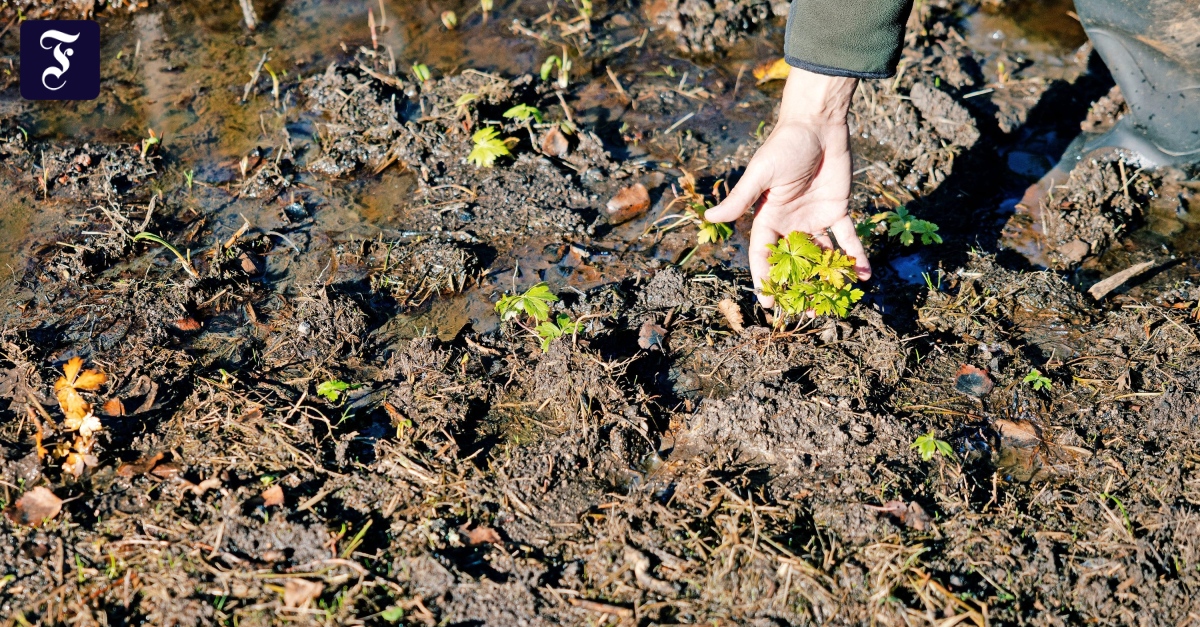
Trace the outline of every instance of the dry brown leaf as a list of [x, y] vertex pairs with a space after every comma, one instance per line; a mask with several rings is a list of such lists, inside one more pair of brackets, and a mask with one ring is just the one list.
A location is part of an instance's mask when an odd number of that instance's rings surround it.
[[183, 492], [191, 492], [196, 496], [202, 496], [209, 490], [220, 488], [223, 482], [218, 478], [215, 477], [203, 480], [198, 485], [185, 480], [183, 487]]
[[191, 332], [198, 331], [202, 328], [202, 324], [190, 316], [187, 316], [173, 321], [172, 324], [176, 329], [182, 332]]
[[640, 328], [639, 335], [638, 344], [642, 349], [649, 350], [653, 347], [658, 347], [659, 351], [663, 349], [663, 344], [667, 331], [661, 326], [655, 323], [653, 319], [647, 319]]
[[559, 158], [563, 158], [569, 153], [570, 147], [569, 142], [557, 125], [547, 132], [542, 141], [540, 147], [542, 152], [547, 155]]
[[325, 587], [324, 583], [311, 581], [300, 578], [290, 578], [285, 581], [284, 602], [285, 607], [301, 609], [309, 607], [313, 600], [321, 595]]
[[877, 512], [894, 517], [902, 524], [911, 529], [918, 531], [928, 530], [932, 523], [932, 519], [917, 502], [890, 501], [881, 506], [865, 506]]
[[63, 501], [47, 488], [39, 486], [32, 489], [23, 494], [7, 512], [10, 519], [16, 524], [37, 527], [54, 518], [60, 513]]
[[144, 456], [133, 462], [122, 463], [116, 471], [119, 476], [126, 477], [132, 477], [148, 473], [152, 471], [165, 456], [161, 451], [149, 456]]
[[718, 303], [718, 309], [722, 314], [733, 331], [740, 334], [744, 330], [743, 323], [743, 317], [739, 307], [731, 298], [726, 298]]
[[284, 505], [284, 492], [282, 486], [276, 483], [262, 492], [260, 496], [263, 501], [263, 505], [267, 507], [280, 506]]
[[125, 409], [122, 402], [119, 398], [112, 398], [104, 403], [101, 410], [104, 415], [109, 416], [116, 417], [125, 415]]
[[[63, 366], [64, 376], [59, 378], [54, 385], [55, 394], [66, 418], [65, 425], [68, 430], [80, 430], [85, 424], [85, 419], [91, 412], [91, 405], [79, 394], [79, 390], [96, 391], [107, 379], [106, 375], [95, 370], [82, 370], [84, 360], [77, 356], [72, 358]], [[87, 422], [88, 429], [99, 430], [98, 422]]]
[[495, 529], [485, 526], [481, 526], [466, 532], [469, 545], [490, 544], [502, 544], [503, 540]]

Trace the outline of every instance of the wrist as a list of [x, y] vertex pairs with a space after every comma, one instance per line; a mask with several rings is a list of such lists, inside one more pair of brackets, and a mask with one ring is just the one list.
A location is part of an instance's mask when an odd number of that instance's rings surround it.
[[792, 68], [788, 77], [782, 98], [779, 119], [780, 124], [796, 123], [829, 125], [834, 124], [844, 125], [852, 98], [859, 80], [855, 78], [830, 76], [811, 72], [798, 68]]

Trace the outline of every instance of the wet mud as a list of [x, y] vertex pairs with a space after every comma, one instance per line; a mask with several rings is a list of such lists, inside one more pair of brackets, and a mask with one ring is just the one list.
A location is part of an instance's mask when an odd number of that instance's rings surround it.
[[[1022, 3], [922, 2], [913, 15], [898, 76], [861, 85], [850, 120], [856, 156], [852, 211], [867, 237], [876, 274], [850, 316], [778, 324], [756, 304], [745, 262], [747, 218], [725, 242], [701, 244], [675, 197], [724, 193], [769, 131], [781, 84], [754, 80], [753, 68], [779, 58], [786, 2], [671, 1], [538, 4], [498, 1], [486, 16], [477, 4], [253, 2], [259, 24], [249, 31], [240, 4], [96, 3], [90, 10], [112, 36], [103, 50], [106, 96], [95, 103], [5, 104], [0, 122], [0, 263], [0, 499], [0, 603], [7, 624], [409, 624], [418, 625], [689, 624], [1186, 624], [1195, 618], [1200, 459], [1192, 452], [1200, 409], [1200, 257], [1194, 171], [1142, 171], [1127, 154], [1085, 160], [1061, 183], [1032, 222], [1014, 207], [1079, 132], [1101, 132], [1123, 113], [1119, 92], [1058, 5], [1051, 21]], [[579, 325], [544, 342], [524, 319], [500, 323], [495, 300], [544, 281], [557, 296], [548, 309]], [[942, 243], [904, 245], [871, 219], [899, 206], [939, 225]], [[468, 159], [489, 127], [507, 149], [489, 169]], [[1147, 269], [1094, 297], [1101, 280], [1147, 261]], [[23, 4], [27, 16], [82, 16], [42, 2]], [[565, 52], [574, 63], [563, 84], [543, 60]], [[623, 194], [638, 209], [610, 220], [609, 201]], [[1018, 253], [1041, 250], [1044, 268]]]

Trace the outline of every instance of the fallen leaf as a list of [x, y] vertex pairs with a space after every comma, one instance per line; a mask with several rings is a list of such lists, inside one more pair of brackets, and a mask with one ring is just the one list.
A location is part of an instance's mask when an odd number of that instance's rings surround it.
[[918, 531], [923, 531], [928, 529], [932, 523], [932, 519], [917, 502], [890, 501], [881, 506], [865, 506], [879, 513], [891, 516], [908, 528]]
[[104, 403], [101, 410], [103, 414], [107, 416], [116, 417], [125, 415], [125, 409], [122, 402], [119, 398], [112, 398]]
[[650, 208], [650, 200], [647, 188], [641, 183], [636, 184], [622, 189], [606, 203], [606, 216], [611, 224], [619, 224], [640, 216]]
[[176, 477], [182, 470], [180, 466], [174, 462], [168, 461], [156, 464], [150, 472], [155, 476], [164, 479], [170, 479]]
[[502, 544], [503, 540], [497, 531], [491, 527], [481, 526], [466, 532], [469, 545], [490, 544]]
[[28, 491], [20, 497], [7, 513], [10, 520], [16, 524], [37, 527], [60, 514], [63, 501], [47, 488], [39, 486]]
[[[70, 359], [63, 367], [64, 375], [55, 382], [54, 389], [58, 401], [64, 413], [65, 419], [65, 425], [68, 430], [79, 430], [84, 423], [86, 417], [90, 415], [92, 407], [82, 396], [78, 391], [96, 391], [107, 379], [106, 375], [95, 370], [82, 371], [83, 361], [81, 357], [76, 356]], [[97, 423], [90, 423], [89, 427], [100, 428]]]
[[207, 491], [221, 487], [222, 483], [219, 478], [215, 477], [203, 480], [198, 484], [194, 484], [189, 481], [184, 480], [183, 492], [191, 492], [196, 496], [203, 496]]
[[185, 332], [191, 332], [198, 331], [202, 328], [202, 324], [190, 316], [187, 316], [173, 321], [172, 324], [178, 331]]
[[570, 148], [569, 142], [557, 125], [546, 133], [542, 140], [540, 148], [543, 153], [549, 156], [560, 158], [567, 156]]
[[122, 463], [116, 471], [119, 476], [126, 477], [132, 477], [148, 473], [153, 470], [164, 457], [163, 452], [158, 452], [152, 455], [144, 456], [133, 462]]
[[321, 595], [325, 587], [324, 583], [311, 581], [300, 578], [290, 578], [285, 581], [284, 602], [285, 607], [301, 609], [309, 607], [313, 600]]
[[284, 492], [281, 485], [276, 483], [262, 492], [260, 496], [265, 507], [283, 506], [284, 502]]
[[663, 327], [655, 323], [653, 319], [647, 319], [640, 328], [639, 334], [638, 345], [645, 350], [649, 350], [654, 347], [658, 347], [660, 351], [663, 349], [663, 344], [667, 332]]
[[769, 61], [759, 65], [752, 71], [759, 84], [775, 80], [782, 80], [788, 78], [791, 68], [784, 58], [773, 61]]
[[1092, 455], [1091, 451], [1077, 447], [1060, 445], [1048, 440], [1038, 426], [1029, 420], [1015, 420], [997, 419], [991, 425], [999, 439], [994, 462], [1005, 479], [1023, 482], [1035, 482], [1057, 477], [1066, 477], [1072, 473], [1072, 466]]
[[961, 393], [978, 398], [985, 396], [992, 391], [994, 384], [987, 371], [965, 363], [957, 370], [955, 378], [955, 389]]
[[725, 298], [718, 303], [718, 309], [722, 314], [733, 331], [740, 334], [744, 330], [743, 323], [743, 317], [739, 307], [731, 298]]

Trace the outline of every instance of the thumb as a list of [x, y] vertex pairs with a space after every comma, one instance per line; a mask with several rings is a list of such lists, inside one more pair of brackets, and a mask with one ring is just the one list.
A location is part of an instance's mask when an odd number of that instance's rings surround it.
[[752, 162], [747, 169], [742, 177], [724, 201], [705, 212], [704, 218], [711, 222], [729, 222], [734, 221], [749, 210], [769, 188], [769, 178], [766, 169]]

